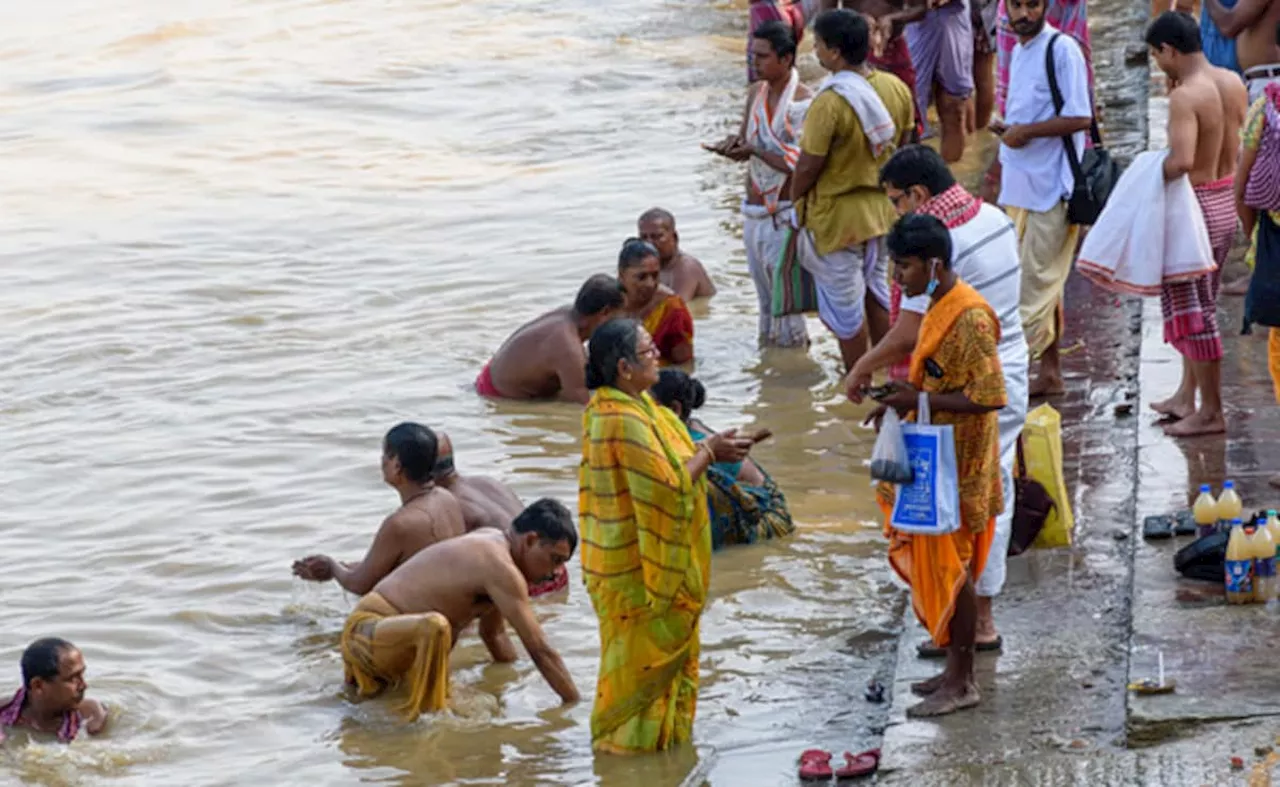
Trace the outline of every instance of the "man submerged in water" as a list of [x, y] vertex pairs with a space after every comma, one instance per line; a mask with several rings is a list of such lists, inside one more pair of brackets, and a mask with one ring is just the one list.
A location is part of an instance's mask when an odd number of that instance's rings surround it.
[[[452, 443], [448, 435], [442, 431], [438, 435], [438, 451], [433, 473], [434, 483], [454, 495], [461, 507], [468, 533], [486, 527], [505, 531], [510, 530], [512, 522], [525, 505], [509, 486], [494, 478], [472, 474], [461, 476], [456, 470]], [[553, 577], [530, 586], [530, 596], [535, 597], [564, 588], [568, 583], [568, 570], [563, 565], [558, 567]]]
[[30, 644], [21, 657], [22, 686], [5, 705], [0, 705], [0, 741], [5, 740], [5, 728], [25, 727], [40, 733], [54, 734], [62, 744], [71, 742], [82, 728], [91, 736], [103, 732], [108, 720], [107, 708], [98, 701], [86, 698], [85, 661], [80, 651], [68, 641], [57, 638], [44, 638]]
[[611, 276], [598, 274], [588, 279], [580, 289], [572, 306], [556, 309], [524, 325], [508, 338], [482, 370], [475, 383], [478, 394], [491, 398], [530, 399], [554, 399], [586, 404], [590, 395], [585, 386], [585, 354], [582, 346], [598, 326], [608, 321], [623, 304], [624, 296], [619, 282]]
[[510, 622], [540, 672], [566, 704], [579, 701], [579, 693], [559, 654], [547, 641], [529, 603], [528, 586], [552, 575], [572, 557], [578, 538], [569, 512], [555, 500], [542, 499], [529, 506], [515, 519], [509, 531], [486, 528], [427, 547], [391, 573], [357, 604], [343, 628], [341, 646], [346, 682], [355, 685], [362, 696], [376, 695], [388, 684], [405, 683], [410, 695], [399, 709], [411, 720], [422, 713], [447, 707], [449, 654], [461, 630], [478, 618], [480, 636], [496, 663], [515, 662], [516, 651], [503, 622]]
[[362, 595], [368, 592], [394, 569], [421, 550], [440, 541], [465, 534], [466, 526], [462, 508], [454, 495], [434, 483], [432, 475], [437, 460], [438, 442], [435, 434], [428, 428], [416, 423], [406, 422], [393, 427], [384, 438], [382, 468], [384, 481], [399, 493], [402, 506], [386, 518], [380, 527], [364, 559], [354, 564], [341, 563], [326, 555], [313, 555], [294, 562], [292, 569], [294, 575], [308, 581], [323, 582], [334, 580], [347, 591]]
[[640, 216], [637, 225], [638, 236], [658, 249], [660, 266], [660, 283], [671, 289], [687, 303], [696, 298], [710, 297], [716, 294], [716, 287], [700, 261], [694, 257], [680, 250], [678, 235], [673, 214], [661, 208], [652, 208]]

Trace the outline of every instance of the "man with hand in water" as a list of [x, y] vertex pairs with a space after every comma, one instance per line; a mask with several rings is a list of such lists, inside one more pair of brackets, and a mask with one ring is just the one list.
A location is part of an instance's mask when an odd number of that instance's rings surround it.
[[661, 208], [654, 207], [640, 216], [637, 225], [638, 236], [655, 247], [659, 254], [661, 283], [671, 289], [687, 303], [697, 298], [710, 297], [716, 294], [716, 287], [700, 261], [679, 249], [679, 239], [673, 214]]
[[623, 304], [623, 294], [619, 282], [611, 276], [600, 274], [588, 279], [580, 289], [572, 306], [556, 309], [524, 325], [508, 338], [482, 370], [476, 381], [477, 392], [488, 398], [532, 399], [554, 399], [585, 404], [589, 398], [584, 379], [585, 355], [582, 345], [596, 328], [613, 317]]
[[[495, 478], [472, 474], [463, 477], [456, 470], [451, 438], [443, 431], [438, 434], [438, 450], [433, 472], [433, 480], [437, 485], [453, 494], [461, 506], [467, 532], [487, 527], [506, 531], [525, 505], [510, 487]], [[530, 596], [535, 597], [564, 588], [568, 583], [567, 568], [560, 566], [553, 577], [530, 586]]]
[[341, 563], [326, 555], [313, 555], [294, 562], [292, 569], [294, 575], [304, 580], [320, 582], [335, 580], [347, 591], [360, 595], [367, 593], [380, 581], [416, 553], [432, 544], [464, 534], [466, 529], [463, 511], [454, 495], [434, 483], [432, 476], [437, 459], [438, 445], [436, 435], [428, 428], [416, 423], [406, 422], [393, 427], [384, 438], [382, 464], [383, 480], [400, 494], [401, 506], [382, 523], [364, 559], [354, 564]]
[[376, 585], [357, 605], [343, 628], [341, 650], [347, 684], [354, 684], [362, 696], [376, 695], [386, 684], [407, 683], [410, 695], [400, 709], [411, 721], [423, 712], [444, 709], [448, 700], [448, 657], [460, 631], [478, 618], [481, 638], [496, 662], [515, 662], [517, 653], [505, 629], [504, 620], [512, 625], [540, 672], [566, 704], [579, 701], [579, 693], [560, 656], [548, 642], [529, 605], [528, 586], [553, 574], [572, 557], [578, 538], [569, 512], [556, 500], [541, 499], [525, 509], [505, 532], [487, 527], [424, 549]]
[[[1163, 163], [1166, 181], [1188, 175], [1204, 217], [1217, 268], [1214, 272], [1191, 281], [1165, 282], [1161, 294], [1165, 340], [1173, 345], [1184, 358], [1181, 384], [1171, 398], [1151, 404], [1154, 410], [1173, 421], [1164, 428], [1167, 435], [1178, 437], [1225, 432], [1220, 379], [1223, 348], [1216, 306], [1222, 268], [1226, 262], [1236, 230], [1234, 180], [1239, 134], [1248, 106], [1247, 92], [1235, 73], [1210, 65], [1202, 50], [1199, 29], [1188, 15], [1166, 11], [1149, 26], [1145, 37], [1153, 59], [1175, 85], [1169, 94], [1168, 140], [1170, 149]], [[1201, 396], [1198, 409], [1196, 401], [1197, 390]]]
[[86, 698], [85, 663], [82, 653], [71, 643], [60, 638], [44, 638], [30, 644], [21, 657], [22, 686], [5, 705], [0, 705], [0, 742], [4, 741], [6, 728], [24, 727], [40, 733], [55, 734], [61, 743], [70, 743], [82, 728], [91, 736], [103, 732], [108, 720], [107, 708], [98, 701]]

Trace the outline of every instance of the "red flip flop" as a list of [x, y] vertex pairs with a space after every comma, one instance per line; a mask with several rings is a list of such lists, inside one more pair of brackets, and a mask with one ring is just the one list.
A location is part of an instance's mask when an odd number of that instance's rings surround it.
[[801, 753], [800, 757], [799, 778], [804, 781], [829, 781], [833, 776], [833, 772], [830, 766], [831, 754], [825, 750], [811, 749]]
[[880, 749], [874, 749], [855, 755], [846, 751], [844, 755], [846, 763], [844, 767], [839, 768], [834, 771], [834, 776], [838, 779], [848, 779], [865, 777], [875, 773], [878, 769], [880, 757]]

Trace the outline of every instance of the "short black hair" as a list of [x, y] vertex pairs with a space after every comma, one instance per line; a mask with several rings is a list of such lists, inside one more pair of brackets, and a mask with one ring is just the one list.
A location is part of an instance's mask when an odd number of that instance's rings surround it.
[[417, 483], [425, 483], [431, 479], [437, 458], [438, 450], [438, 439], [430, 428], [414, 422], [403, 422], [389, 430], [384, 439], [384, 448], [385, 454], [398, 460], [407, 477]]
[[616, 385], [618, 370], [618, 361], [623, 360], [638, 363], [637, 350], [639, 323], [630, 318], [618, 318], [609, 321], [595, 330], [589, 339], [585, 372], [586, 385], [589, 390], [595, 390], [602, 387]]
[[37, 640], [27, 647], [21, 657], [21, 670], [24, 689], [29, 689], [33, 680], [37, 678], [49, 680], [59, 676], [59, 660], [64, 653], [75, 648], [73, 644], [61, 638], [50, 637]]
[[554, 544], [563, 541], [567, 542], [571, 553], [576, 550], [578, 536], [571, 514], [563, 504], [553, 498], [542, 498], [527, 506], [512, 522], [513, 530], [518, 534], [536, 533], [543, 542]]
[[859, 66], [866, 61], [869, 49], [869, 25], [863, 16], [849, 9], [834, 9], [821, 13], [816, 19], [814, 25], [814, 33], [827, 47], [839, 51], [846, 63], [851, 66]]
[[671, 409], [672, 404], [679, 403], [681, 407], [681, 419], [687, 421], [693, 411], [698, 409], [705, 403], [706, 393], [704, 384], [678, 369], [664, 369], [659, 372], [659, 381], [651, 387], [651, 394], [659, 403]]
[[955, 179], [941, 155], [932, 148], [925, 145], [913, 144], [903, 147], [895, 152], [879, 173], [880, 186], [890, 185], [902, 191], [914, 186], [922, 186], [928, 190], [932, 196], [937, 196], [956, 185]]
[[620, 308], [624, 305], [625, 297], [621, 284], [615, 277], [605, 274], [597, 274], [590, 277], [582, 286], [577, 293], [573, 307], [576, 314], [584, 317], [596, 315], [606, 311]]
[[659, 252], [653, 245], [639, 238], [631, 237], [625, 240], [619, 254], [618, 263], [618, 270], [620, 274], [624, 271], [638, 264], [649, 257], [660, 257]]
[[676, 222], [673, 214], [669, 211], [660, 207], [655, 207], [649, 209], [642, 214], [637, 221], [637, 225], [653, 221], [660, 221], [666, 223], [674, 232]]
[[779, 59], [789, 56], [795, 57], [797, 47], [796, 36], [792, 26], [777, 20], [771, 20], [763, 23], [751, 34], [753, 39], [759, 39], [767, 41]]
[[909, 213], [898, 220], [888, 234], [887, 243], [891, 255], [896, 259], [915, 257], [924, 260], [936, 259], [941, 261], [944, 268], [951, 269], [952, 243], [950, 234], [943, 222], [932, 216], [923, 214]]
[[1145, 42], [1153, 48], [1158, 49], [1167, 44], [1182, 54], [1192, 54], [1202, 51], [1202, 43], [1198, 24], [1190, 15], [1174, 11], [1167, 11], [1160, 14], [1148, 27], [1145, 36]]

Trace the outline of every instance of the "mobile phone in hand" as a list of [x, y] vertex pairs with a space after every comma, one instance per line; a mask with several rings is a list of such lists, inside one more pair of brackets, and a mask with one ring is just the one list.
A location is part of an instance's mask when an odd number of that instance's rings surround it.
[[873, 399], [878, 401], [883, 399], [893, 393], [895, 387], [891, 384], [879, 386], [874, 386], [867, 388], [866, 393]]
[[749, 438], [754, 445], [772, 437], [772, 432], [768, 429], [762, 429], [749, 436]]

